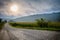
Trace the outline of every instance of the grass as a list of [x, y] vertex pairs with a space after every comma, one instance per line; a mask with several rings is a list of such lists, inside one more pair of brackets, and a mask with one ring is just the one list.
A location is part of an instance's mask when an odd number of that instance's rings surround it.
[[[47, 25], [46, 23], [42, 23], [38, 24], [37, 22], [10, 22], [10, 24], [12, 27], [21, 28], [28, 29], [41, 30], [48, 30], [55, 31], [59, 31], [60, 29], [60, 22], [47, 22]], [[41, 26], [42, 25], [44, 26]]]
[[2, 29], [5, 23], [3, 22], [1, 22], [0, 25], [0, 31]]

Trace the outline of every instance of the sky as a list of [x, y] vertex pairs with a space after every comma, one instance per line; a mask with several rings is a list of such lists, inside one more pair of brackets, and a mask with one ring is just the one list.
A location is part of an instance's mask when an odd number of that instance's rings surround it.
[[[45, 12], [48, 12], [49, 15], [49, 12], [60, 12], [60, 0], [0, 0], [0, 18], [9, 19], [17, 18], [20, 17], [32, 15], [39, 14], [45, 14]], [[18, 7], [18, 11], [14, 12], [11, 12], [10, 7], [14, 5], [17, 5]]]

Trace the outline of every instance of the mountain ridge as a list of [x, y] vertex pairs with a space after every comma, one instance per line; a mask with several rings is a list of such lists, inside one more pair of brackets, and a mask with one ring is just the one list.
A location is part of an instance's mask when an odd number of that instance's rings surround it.
[[36, 20], [37, 19], [43, 18], [44, 19], [48, 21], [60, 21], [60, 17], [59, 19], [60, 15], [60, 12], [57, 12], [57, 13], [45, 14], [38, 14], [29, 16], [18, 18], [17, 18], [12, 21], [21, 22], [32, 22]]

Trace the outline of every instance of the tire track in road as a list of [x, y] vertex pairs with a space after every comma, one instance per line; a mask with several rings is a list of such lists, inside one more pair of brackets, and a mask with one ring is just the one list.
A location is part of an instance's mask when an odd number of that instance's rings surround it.
[[0, 40], [19, 40], [16, 36], [9, 31], [5, 25], [4, 27], [0, 32]]
[[11, 27], [7, 22], [2, 30], [1, 34], [0, 35], [2, 36], [0, 36], [2, 40], [5, 40], [3, 39], [8, 40], [60, 40], [60, 32], [55, 31], [51, 31], [41, 30], [35, 30], [23, 29], [15, 28]]

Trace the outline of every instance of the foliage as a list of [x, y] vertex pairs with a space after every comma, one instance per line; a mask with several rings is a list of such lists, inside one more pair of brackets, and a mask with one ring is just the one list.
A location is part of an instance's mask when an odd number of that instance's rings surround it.
[[40, 19], [36, 19], [37, 23], [38, 26], [41, 27], [48, 27], [48, 22], [44, 22], [46, 21], [42, 18]]

